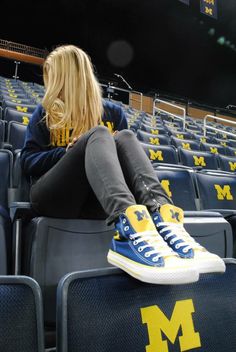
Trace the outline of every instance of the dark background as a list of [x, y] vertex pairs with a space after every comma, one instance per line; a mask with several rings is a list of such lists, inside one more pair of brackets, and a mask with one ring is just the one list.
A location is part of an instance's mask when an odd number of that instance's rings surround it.
[[[121, 74], [133, 89], [140, 90], [144, 93], [156, 93], [167, 94], [214, 106], [225, 107], [229, 104], [236, 104], [236, 0], [218, 0], [218, 20], [200, 13], [200, 0], [190, 0], [190, 7], [177, 0], [65, 0], [17, 1], [1, 0], [0, 38], [10, 41], [50, 50], [58, 44], [70, 43], [80, 46], [91, 56], [97, 74], [101, 82], [114, 81], [121, 88], [128, 87], [121, 79], [116, 77], [114, 73]], [[27, 64], [21, 64], [19, 68], [20, 79], [42, 82], [41, 71], [38, 67]], [[0, 59], [0, 74], [10, 76], [14, 74], [14, 62]]]

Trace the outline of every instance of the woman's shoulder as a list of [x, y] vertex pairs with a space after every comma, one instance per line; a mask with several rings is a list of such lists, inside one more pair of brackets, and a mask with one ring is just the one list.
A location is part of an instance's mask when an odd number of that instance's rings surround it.
[[123, 110], [122, 109], [121, 105], [112, 101], [111, 101], [104, 99], [103, 100], [103, 107], [105, 112], [112, 111], [114, 114], [114, 112], [121, 113], [119, 112]]

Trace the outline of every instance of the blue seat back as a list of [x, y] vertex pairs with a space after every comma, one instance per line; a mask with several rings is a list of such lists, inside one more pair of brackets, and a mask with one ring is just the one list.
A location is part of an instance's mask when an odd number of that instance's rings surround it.
[[76, 352], [80, 351], [93, 352], [100, 352], [109, 351], [116, 352], [133, 351], [137, 352], [152, 351], [179, 351], [220, 352], [224, 351], [235, 352], [236, 348], [236, 299], [236, 265], [234, 260], [227, 265], [226, 273], [222, 275], [214, 275], [208, 274], [202, 275], [197, 283], [185, 285], [155, 285], [143, 283], [114, 268], [106, 270], [72, 273], [63, 278], [58, 286], [57, 305], [58, 345], [57, 352]]
[[18, 352], [44, 352], [43, 320], [42, 305], [41, 291], [37, 283], [32, 278], [20, 276], [0, 276], [0, 351], [9, 352], [17, 351]]

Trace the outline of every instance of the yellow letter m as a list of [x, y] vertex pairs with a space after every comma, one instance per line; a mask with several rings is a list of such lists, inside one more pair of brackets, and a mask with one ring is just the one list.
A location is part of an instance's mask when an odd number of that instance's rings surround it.
[[149, 155], [150, 160], [156, 160], [163, 161], [162, 151], [155, 151], [151, 149], [149, 149], [149, 151], [150, 157]]
[[199, 156], [193, 155], [194, 163], [195, 166], [206, 166], [205, 160], [203, 156], [197, 157]]
[[141, 312], [142, 320], [143, 324], [147, 324], [149, 339], [150, 344], [146, 346], [146, 352], [168, 352], [168, 342], [162, 338], [162, 331], [172, 344], [174, 344], [180, 329], [181, 328], [182, 335], [179, 334], [180, 351], [187, 351], [192, 349], [201, 347], [200, 333], [194, 331], [194, 326], [192, 317], [192, 313], [195, 312], [193, 303], [191, 299], [186, 300], [178, 301], [176, 303], [170, 320], [168, 319], [158, 306], [152, 306], [144, 308], [141, 308]]
[[231, 193], [230, 189], [230, 185], [225, 185], [222, 187], [219, 185], [215, 184], [214, 186], [217, 192], [217, 199], [220, 200], [225, 200], [223, 199], [229, 200], [233, 200], [233, 195]]

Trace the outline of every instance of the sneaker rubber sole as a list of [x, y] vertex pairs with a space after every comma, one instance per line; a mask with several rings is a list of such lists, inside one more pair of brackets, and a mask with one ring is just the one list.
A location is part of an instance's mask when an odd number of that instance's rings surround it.
[[[143, 282], [154, 284], [162, 284], [166, 285], [181, 284], [193, 283], [198, 281], [199, 277], [199, 273], [197, 269], [191, 266], [181, 266], [176, 265], [170, 268], [166, 267], [152, 267], [138, 263], [127, 258], [115, 252], [110, 249], [107, 256], [107, 259], [109, 263], [121, 269], [126, 272], [133, 277]], [[184, 260], [178, 258], [176, 261], [179, 262]]]

